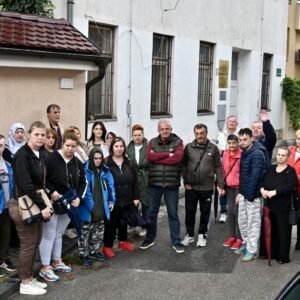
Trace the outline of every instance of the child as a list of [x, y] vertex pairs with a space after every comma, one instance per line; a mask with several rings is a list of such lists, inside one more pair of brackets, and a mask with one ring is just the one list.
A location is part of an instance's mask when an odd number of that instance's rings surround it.
[[82, 232], [82, 238], [78, 239], [79, 253], [82, 263], [87, 266], [92, 264], [92, 258], [101, 261], [106, 259], [104, 255], [100, 253], [99, 249], [101, 246], [103, 240], [104, 224], [104, 219], [110, 219], [110, 215], [115, 203], [115, 195], [114, 180], [108, 167], [103, 164], [103, 154], [100, 148], [95, 147], [90, 150], [89, 159], [86, 164], [85, 170], [88, 183], [86, 195], [79, 207], [81, 220], [82, 224], [81, 228]]

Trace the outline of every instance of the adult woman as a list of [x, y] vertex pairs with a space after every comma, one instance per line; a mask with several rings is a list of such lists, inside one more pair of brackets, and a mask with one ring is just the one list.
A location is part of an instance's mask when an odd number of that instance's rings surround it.
[[44, 225], [43, 236], [39, 247], [42, 265], [39, 275], [47, 281], [58, 281], [59, 277], [53, 271], [72, 272], [71, 268], [63, 263], [61, 259], [62, 245], [62, 236], [70, 220], [68, 216], [65, 212], [59, 205], [58, 199], [72, 188], [76, 190], [78, 196], [72, 203], [73, 207], [78, 207], [80, 203], [80, 199], [84, 196], [86, 188], [86, 182], [84, 168], [80, 161], [74, 155], [78, 140], [77, 136], [74, 132], [66, 131], [63, 136], [61, 149], [53, 153], [49, 154], [46, 160], [47, 172], [46, 186], [52, 199], [55, 213], [54, 214], [49, 222]]
[[[290, 166], [294, 167], [295, 170], [298, 178], [298, 189], [297, 187], [298, 207], [300, 204], [300, 130], [297, 130], [295, 134], [296, 136], [296, 146], [293, 146], [289, 147], [291, 154], [289, 157], [288, 163]], [[300, 223], [298, 223], [297, 228], [297, 241], [296, 245], [295, 250], [300, 250]]]
[[[132, 140], [129, 144], [127, 148], [127, 152], [130, 159], [132, 160], [134, 168], [136, 169], [138, 175], [138, 179], [140, 194], [140, 198], [142, 205], [142, 217], [146, 220], [148, 216], [149, 203], [148, 184], [148, 173], [149, 163], [146, 157], [147, 140], [144, 136], [144, 129], [141, 125], [137, 124], [132, 127]], [[146, 231], [144, 228], [139, 235], [144, 236], [146, 235]]]
[[105, 144], [106, 129], [104, 123], [100, 121], [98, 121], [94, 123], [92, 127], [91, 136], [88, 140], [87, 143], [88, 148], [90, 149], [96, 146], [100, 148]]
[[15, 155], [18, 150], [26, 143], [25, 138], [25, 126], [21, 123], [13, 123], [9, 130], [8, 137], [8, 148], [12, 155]]
[[119, 239], [118, 248], [124, 250], [131, 251], [135, 250], [134, 246], [127, 240], [127, 225], [121, 224], [120, 220], [123, 213], [130, 208], [133, 204], [138, 206], [139, 202], [139, 194], [137, 174], [131, 163], [126, 156], [126, 147], [124, 139], [120, 137], [116, 137], [112, 142], [110, 148], [110, 154], [105, 161], [110, 170], [113, 175], [116, 193], [116, 204], [111, 214], [110, 220], [105, 220], [104, 245], [103, 252], [107, 257], [111, 258], [115, 256], [114, 250], [112, 250], [116, 229], [118, 229], [118, 237]]
[[83, 164], [88, 160], [88, 156], [89, 150], [88, 146], [84, 144], [84, 143], [80, 141], [81, 137], [81, 134], [79, 128], [76, 126], [70, 126], [65, 130], [69, 130], [74, 131], [78, 138], [78, 141], [77, 146], [75, 151], [75, 155]]
[[286, 148], [279, 148], [277, 154], [277, 165], [272, 165], [268, 170], [263, 179], [260, 191], [264, 199], [267, 199], [267, 205], [270, 209], [270, 216], [272, 229], [271, 234], [271, 248], [272, 257], [277, 260], [277, 262], [281, 264], [290, 262], [289, 256], [291, 237], [291, 226], [288, 222], [289, 214], [291, 207], [292, 196], [297, 186], [297, 177], [294, 168], [290, 167], [287, 162], [288, 162], [289, 150]]
[[55, 152], [53, 151], [57, 148], [56, 147], [58, 137], [57, 133], [54, 129], [50, 128], [47, 128], [46, 131], [46, 136], [45, 145], [45, 149], [48, 153]]
[[90, 257], [101, 261], [106, 258], [99, 251], [103, 241], [104, 219], [110, 220], [110, 213], [113, 209], [116, 200], [115, 195], [114, 181], [111, 173], [108, 167], [103, 164], [103, 154], [100, 148], [95, 147], [90, 151], [89, 159], [85, 169], [87, 180], [88, 181], [86, 194], [82, 202], [79, 207], [82, 224], [83, 240], [79, 240], [79, 254], [83, 264], [87, 265], [91, 264]]
[[45, 165], [44, 167], [44, 152], [39, 150], [45, 144], [46, 128], [42, 122], [37, 121], [31, 124], [28, 133], [29, 139], [27, 144], [20, 148], [14, 157], [13, 164], [13, 169], [15, 185], [14, 198], [10, 201], [9, 208], [9, 212], [16, 226], [20, 242], [20, 266], [19, 275], [21, 279], [20, 290], [20, 294], [38, 295], [45, 294], [47, 285], [39, 282], [33, 279], [33, 265], [36, 251], [42, 237], [43, 221], [38, 222], [31, 224], [24, 224], [20, 215], [17, 198], [25, 195], [29, 196], [32, 200], [41, 210], [44, 220], [49, 220], [51, 216], [51, 211], [45, 204], [42, 198], [36, 191], [44, 187]]
[[109, 152], [110, 146], [112, 142], [116, 137], [116, 133], [113, 131], [108, 131], [106, 134], [105, 139], [105, 143], [102, 147], [102, 149], [101, 147], [104, 157], [105, 158], [109, 156]]

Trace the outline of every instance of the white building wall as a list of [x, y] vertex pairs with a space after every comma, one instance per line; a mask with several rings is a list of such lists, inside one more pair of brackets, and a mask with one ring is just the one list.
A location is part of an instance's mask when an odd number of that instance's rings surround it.
[[[213, 0], [189, 0], [179, 1], [177, 7], [173, 10], [178, 0], [97, 0], [81, 1], [77, 0], [74, 7], [74, 26], [88, 36], [88, 22], [93, 21], [116, 26], [114, 57], [114, 110], [116, 119], [105, 121], [108, 129], [112, 129], [127, 139], [130, 124], [141, 123], [145, 128], [145, 135], [150, 138], [157, 134], [156, 129], [158, 120], [150, 117], [151, 79], [151, 69], [153, 33], [166, 34], [174, 37], [172, 46], [171, 115], [170, 120], [173, 126], [173, 130], [187, 142], [193, 138], [192, 127], [197, 123], [202, 122], [208, 125], [210, 138], [215, 138], [218, 132], [217, 115], [218, 104], [226, 104], [228, 113], [230, 98], [230, 72], [226, 92], [228, 98], [224, 101], [219, 100], [218, 71], [219, 59], [231, 61], [232, 49], [239, 50], [238, 80], [239, 84], [238, 113], [239, 123], [241, 127], [249, 126], [251, 122], [257, 118], [260, 105], [262, 58], [263, 52], [273, 54], [271, 86], [271, 105], [270, 118], [276, 130], [282, 128], [282, 105], [280, 84], [284, 76], [288, 1], [270, 0]], [[197, 115], [199, 44], [200, 40], [215, 43], [213, 87], [213, 114]], [[66, 1], [56, 0], [52, 2], [56, 5], [55, 17], [66, 17]], [[126, 105], [129, 99], [132, 105], [132, 119], [130, 123], [126, 114]], [[281, 69], [281, 77], [276, 77], [276, 67]], [[131, 48], [130, 54], [130, 21], [132, 21]]]

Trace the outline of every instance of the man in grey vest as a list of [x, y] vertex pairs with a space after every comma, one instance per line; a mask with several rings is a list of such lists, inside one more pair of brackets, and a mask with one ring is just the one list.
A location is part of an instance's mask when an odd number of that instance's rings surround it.
[[183, 155], [183, 142], [177, 135], [172, 133], [172, 128], [170, 122], [167, 120], [161, 120], [158, 124], [158, 130], [159, 136], [155, 138], [151, 139], [147, 147], [147, 158], [150, 163], [149, 170], [149, 191], [150, 195], [149, 214], [150, 224], [147, 230], [146, 238], [139, 248], [142, 249], [147, 249], [154, 245], [154, 241], [156, 237], [157, 229], [157, 218], [160, 206], [162, 195], [164, 195], [164, 199], [167, 209], [170, 233], [171, 241], [173, 249], [178, 253], [183, 253], [184, 251], [180, 241], [180, 223], [178, 215], [179, 190], [181, 174], [181, 163]]
[[185, 191], [185, 213], [186, 235], [182, 243], [183, 246], [187, 246], [195, 241], [194, 236], [195, 218], [197, 210], [197, 206], [199, 201], [200, 210], [201, 214], [198, 235], [197, 247], [205, 247], [207, 242], [207, 236], [211, 207], [215, 176], [217, 181], [217, 185], [220, 195], [224, 195], [224, 186], [223, 173], [219, 149], [215, 144], [211, 143], [207, 136], [207, 126], [204, 124], [198, 124], [194, 126], [195, 140], [185, 146], [183, 164], [183, 168], [182, 172], [184, 181]]

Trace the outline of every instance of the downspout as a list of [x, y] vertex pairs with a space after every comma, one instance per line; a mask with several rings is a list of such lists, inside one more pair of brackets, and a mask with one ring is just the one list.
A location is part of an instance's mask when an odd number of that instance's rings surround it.
[[260, 50], [261, 54], [260, 69], [260, 87], [258, 91], [257, 111], [257, 118], [259, 115], [259, 113], [261, 105], [261, 100], [262, 84], [263, 66], [263, 61], [264, 57], [263, 48], [264, 30], [264, 8], [265, 0], [262, 0], [261, 5], [261, 33]]
[[98, 75], [86, 83], [86, 98], [85, 117], [85, 138], [87, 141], [88, 131], [87, 133], [88, 127], [88, 123], [89, 115], [88, 117], [89, 99], [89, 94], [90, 88], [102, 80], [105, 75], [105, 71], [107, 66], [110, 61], [108, 60], [103, 59], [95, 63], [98, 65], [99, 72]]
[[73, 25], [73, 19], [74, 9], [75, 1], [73, 0], [67, 0], [67, 21], [68, 23]]

